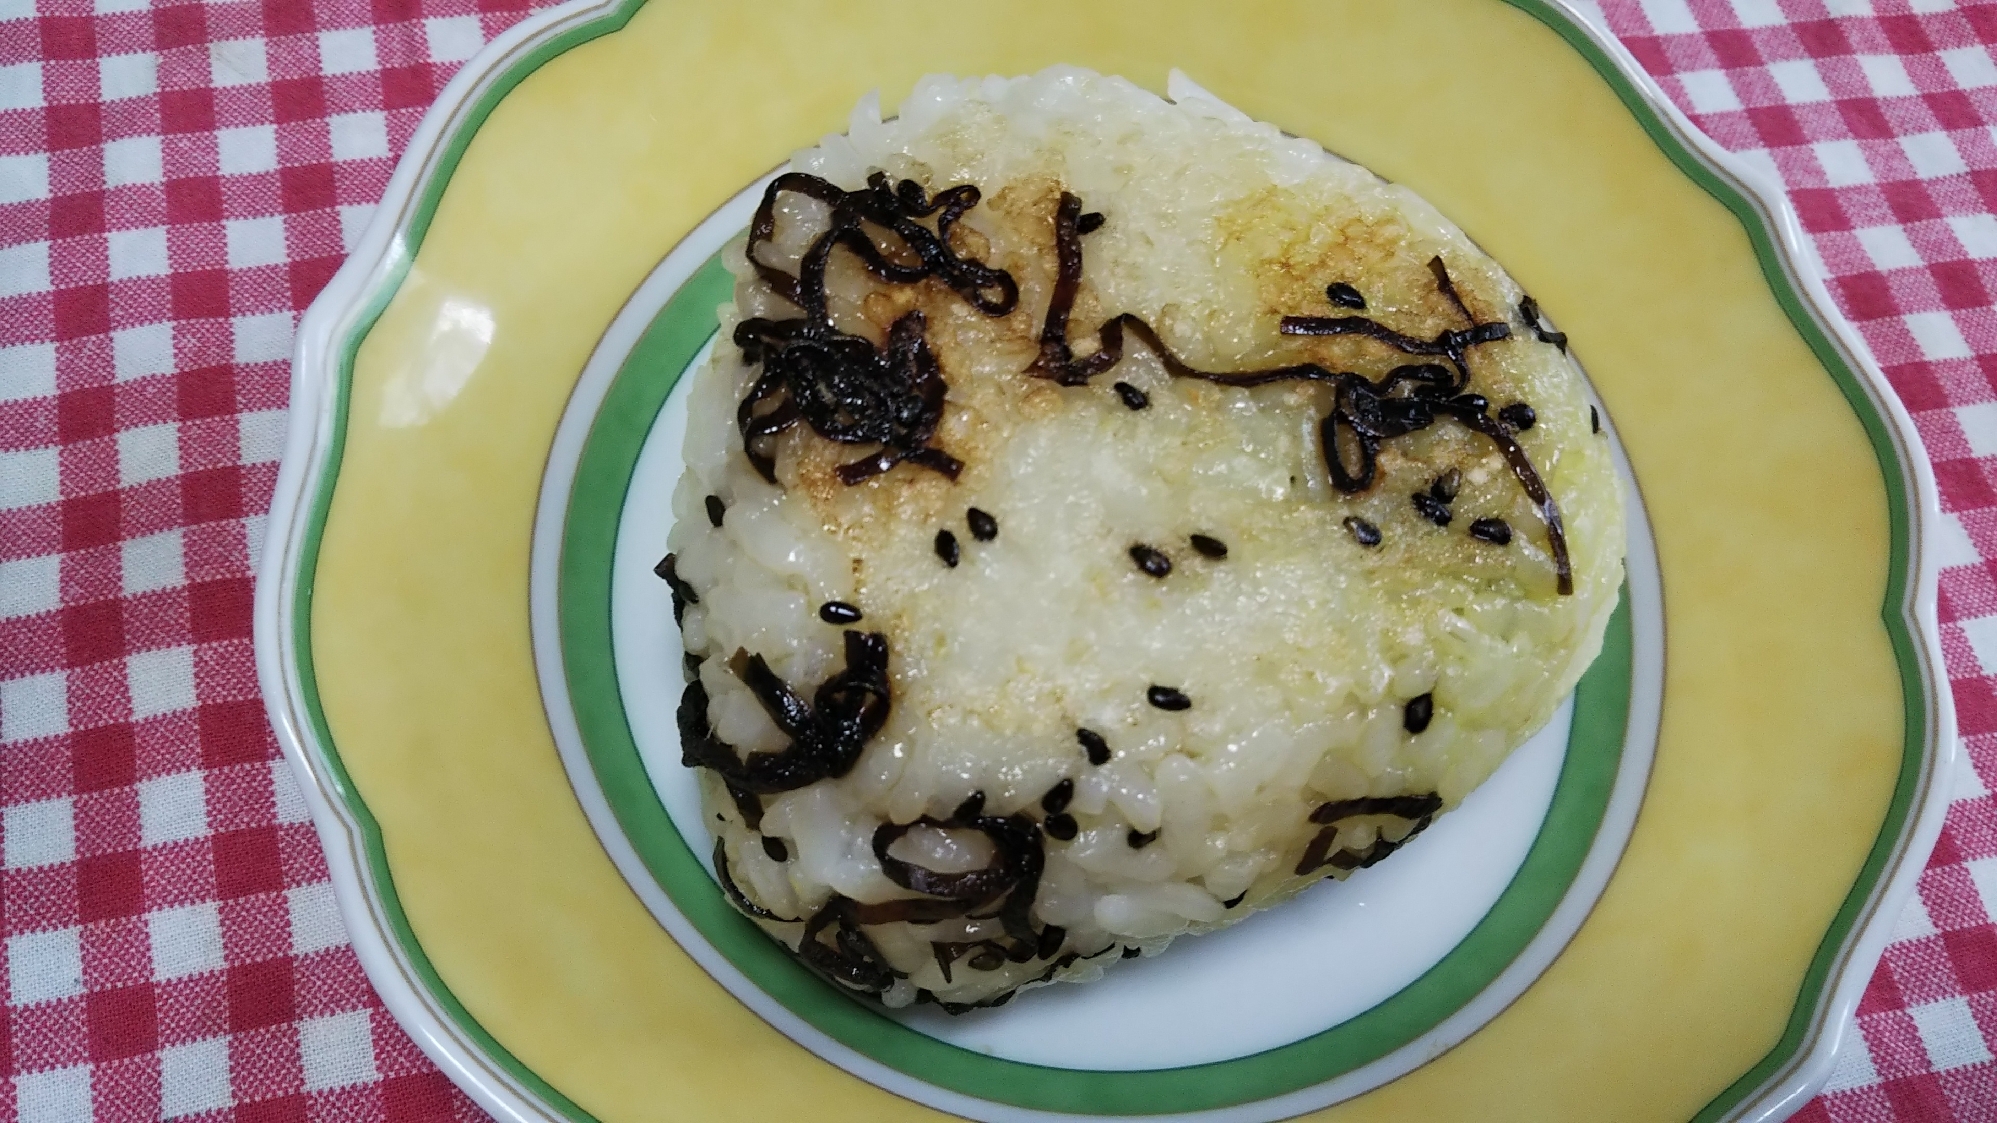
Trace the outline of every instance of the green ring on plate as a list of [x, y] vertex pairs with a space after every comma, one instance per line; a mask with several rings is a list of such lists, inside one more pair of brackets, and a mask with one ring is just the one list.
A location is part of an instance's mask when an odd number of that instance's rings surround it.
[[1632, 636], [1627, 590], [1611, 619], [1602, 653], [1578, 685], [1562, 770], [1546, 818], [1517, 875], [1468, 936], [1417, 980], [1364, 1013], [1314, 1035], [1247, 1057], [1170, 1069], [1110, 1072], [1064, 1069], [994, 1058], [928, 1037], [846, 995], [798, 963], [728, 903], [675, 826], [648, 777], [624, 711], [612, 650], [612, 561], [630, 480], [651, 427], [691, 362], [717, 330], [715, 309], [732, 296], [733, 280], [714, 257], [660, 309], [620, 367], [588, 432], [565, 513], [557, 594], [564, 668], [585, 753], [619, 825], [652, 876], [701, 935], [757, 986], [816, 1029], [881, 1064], [951, 1091], [1024, 1108], [1082, 1114], [1132, 1115], [1192, 1112], [1261, 1100], [1325, 1082], [1402, 1048], [1462, 1008], [1503, 972], [1541, 929], [1571, 886], [1603, 820], [1624, 746], [1632, 683]]

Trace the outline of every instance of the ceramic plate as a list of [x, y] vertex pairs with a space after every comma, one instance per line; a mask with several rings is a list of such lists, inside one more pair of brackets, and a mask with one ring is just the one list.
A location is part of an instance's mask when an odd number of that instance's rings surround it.
[[[1322, 1109], [1327, 1118], [1769, 1119], [1793, 1110], [1828, 1073], [1839, 1035], [1939, 826], [1954, 738], [1933, 626], [1932, 483], [1910, 423], [1811, 275], [1782, 198], [1696, 135], [1616, 45], [1555, 5], [1429, 0], [1413, 5], [1276, 4], [1239, 9], [1031, 3], [922, 14], [888, 6], [569, 5], [520, 24], [465, 68], [424, 122], [361, 246], [301, 324], [291, 432], [258, 594], [259, 661], [273, 721], [307, 788], [358, 952], [386, 1002], [430, 1055], [492, 1112], [521, 1120], [923, 1115], [926, 1107], [992, 1121], [1090, 1115], [1256, 1122]], [[871, 86], [892, 102], [923, 72], [1022, 73], [1072, 61], [1161, 89], [1174, 66], [1247, 111], [1409, 184], [1466, 227], [1572, 335], [1615, 444], [1632, 515], [1628, 577], [1604, 653], [1551, 725], [1397, 859], [1083, 987], [1058, 987], [971, 1017], [867, 1008], [812, 977], [727, 907], [703, 858], [712, 846], [672, 726], [680, 679], [667, 591], [649, 570], [663, 552], [685, 418], [681, 375], [703, 359], [730, 284], [714, 255], [744, 227], [769, 166], [830, 130]]]

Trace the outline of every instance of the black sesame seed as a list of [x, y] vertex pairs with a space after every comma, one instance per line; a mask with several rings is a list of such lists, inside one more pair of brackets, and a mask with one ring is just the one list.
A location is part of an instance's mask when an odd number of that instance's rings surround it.
[[1064, 778], [1051, 788], [1042, 798], [1041, 805], [1044, 811], [1051, 815], [1063, 812], [1071, 801], [1074, 793], [1074, 783], [1072, 779]]
[[1432, 481], [1429, 490], [1430, 495], [1445, 504], [1452, 502], [1457, 496], [1461, 481], [1461, 472], [1455, 468], [1450, 468]]
[[1499, 518], [1481, 518], [1474, 521], [1469, 528], [1469, 534], [1475, 538], [1499, 546], [1508, 545], [1512, 538], [1512, 530], [1507, 522]]
[[999, 529], [997, 521], [991, 514], [974, 507], [967, 510], [967, 520], [972, 536], [979, 541], [990, 541], [996, 538]]
[[855, 606], [849, 603], [835, 600], [824, 603], [817, 613], [824, 622], [836, 625], [844, 625], [859, 622], [863, 617], [862, 612]]
[[1327, 287], [1326, 292], [1328, 298], [1333, 305], [1343, 308], [1361, 310], [1366, 308], [1366, 302], [1362, 294], [1353, 286], [1344, 282], [1334, 282]]
[[1108, 763], [1112, 754], [1104, 738], [1099, 734], [1086, 728], [1077, 728], [1076, 735], [1078, 742], [1084, 747], [1089, 763], [1098, 766]]
[[951, 531], [945, 529], [938, 532], [934, 541], [934, 548], [937, 555], [948, 567], [955, 568], [960, 562], [960, 550], [958, 541]]
[[1128, 553], [1140, 570], [1150, 576], [1162, 579], [1172, 572], [1172, 563], [1164, 553], [1148, 545], [1139, 544], [1131, 546]]
[[1364, 547], [1374, 547], [1379, 545], [1383, 539], [1381, 533], [1375, 525], [1364, 519], [1356, 516], [1348, 516], [1343, 521], [1343, 525], [1357, 542]]
[[1228, 548], [1224, 542], [1210, 536], [1199, 534], [1195, 534], [1190, 537], [1190, 543], [1196, 552], [1209, 559], [1224, 559], [1228, 554]]
[[725, 504], [718, 496], [710, 494], [705, 499], [705, 509], [712, 526], [718, 528], [722, 526], [725, 514]]
[[1243, 890], [1242, 892], [1231, 898], [1223, 902], [1223, 907], [1227, 909], [1232, 909], [1239, 905], [1245, 898], [1247, 890]]
[[1127, 833], [1126, 840], [1129, 847], [1133, 849], [1142, 849], [1158, 838], [1160, 832], [1155, 829], [1149, 832], [1139, 832], [1133, 829]]
[[982, 971], [991, 971], [1003, 966], [1006, 961], [1004, 954], [997, 950], [990, 948], [982, 948], [968, 959], [967, 963], [971, 968]]
[[985, 794], [980, 790], [974, 792], [958, 805], [951, 817], [954, 821], [963, 821], [978, 817], [983, 811], [985, 800]]
[[1066, 814], [1056, 814], [1048, 817], [1043, 824], [1045, 832], [1051, 837], [1061, 841], [1073, 840], [1078, 832], [1078, 824], [1074, 818]]
[[762, 840], [762, 847], [767, 856], [773, 861], [784, 862], [788, 860], [789, 856], [786, 844], [779, 838], [764, 836]]
[[1601, 429], [1599, 414], [1597, 408], [1591, 404], [1590, 408], [1591, 428], [1591, 433], [1599, 433]]
[[1172, 711], [1182, 711], [1190, 708], [1192, 703], [1189, 697], [1178, 689], [1159, 685], [1151, 685], [1147, 691], [1147, 699], [1150, 705], [1163, 710]]
[[1092, 233], [1101, 228], [1106, 223], [1106, 216], [1099, 212], [1088, 212], [1079, 216], [1076, 223], [1076, 230], [1079, 235], [1086, 235]]
[[1449, 525], [1453, 517], [1448, 506], [1428, 492], [1417, 492], [1412, 495], [1413, 505], [1422, 516], [1441, 528]]
[[1121, 959], [1129, 959], [1139, 957], [1142, 953], [1141, 948], [1134, 946], [1125, 946], [1121, 953]]
[[1119, 381], [1113, 384], [1113, 389], [1127, 408], [1134, 411], [1146, 409], [1150, 403], [1148, 396], [1144, 391], [1127, 382]]
[[1404, 708], [1404, 729], [1413, 734], [1419, 734], [1429, 726], [1433, 715], [1433, 693], [1425, 693], [1408, 701]]
[[1517, 431], [1530, 430], [1536, 423], [1536, 412], [1529, 404], [1522, 402], [1515, 402], [1500, 409], [1497, 415], [1500, 420]]

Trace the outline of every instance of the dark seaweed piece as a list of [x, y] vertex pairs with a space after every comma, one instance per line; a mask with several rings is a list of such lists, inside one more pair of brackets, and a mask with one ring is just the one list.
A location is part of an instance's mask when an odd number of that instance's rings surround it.
[[1222, 902], [1224, 908], [1228, 909], [1232, 909], [1238, 906], [1245, 898], [1247, 890], [1244, 890], [1228, 900]]
[[[952, 965], [956, 959], [962, 955], [968, 946], [961, 943], [932, 941], [932, 953], [946, 984], [953, 982]], [[920, 995], [929, 995], [928, 991], [921, 991]]]
[[685, 675], [689, 680], [697, 677], [699, 668], [703, 661], [703, 657], [686, 651], [683, 655], [683, 667]]
[[676, 625], [682, 624], [685, 608], [689, 605], [700, 603], [695, 589], [676, 574], [677, 555], [669, 552], [654, 568], [654, 573], [667, 582], [672, 595], [673, 614]]
[[997, 537], [999, 529], [997, 521], [992, 515], [978, 508], [972, 507], [967, 510], [967, 522], [973, 538], [979, 541], [991, 541]]
[[749, 900], [733, 879], [729, 870], [724, 840], [717, 839], [713, 856], [713, 862], [716, 878], [726, 897], [737, 910], [754, 918], [782, 923], [798, 923], [798, 918], [783, 917]]
[[1172, 572], [1172, 564], [1168, 556], [1153, 547], [1140, 543], [1130, 547], [1128, 553], [1137, 567], [1149, 576], [1162, 579]]
[[1042, 810], [1051, 815], [1063, 812], [1072, 800], [1075, 788], [1074, 781], [1069, 778], [1064, 778], [1052, 787], [1041, 799]]
[[1064, 813], [1051, 815], [1045, 820], [1044, 828], [1047, 835], [1061, 841], [1069, 841], [1076, 837], [1079, 829], [1077, 821], [1071, 816]]
[[725, 783], [725, 787], [738, 814], [749, 831], [760, 831], [764, 808], [760, 797], [731, 783]]
[[[880, 994], [906, 975], [891, 966], [854, 918], [854, 901], [835, 894], [830, 901], [807, 921], [797, 952], [800, 959], [834, 982], [863, 993]], [[819, 938], [829, 931], [834, 936], [830, 945]]]
[[973, 792], [960, 803], [950, 816], [953, 821], [967, 821], [978, 817], [982, 814], [986, 797], [982, 789]]
[[1055, 214], [1056, 280], [1043, 325], [1039, 351], [1027, 372], [1066, 385], [1082, 385], [1122, 361], [1126, 331], [1146, 344], [1170, 375], [1244, 389], [1287, 381], [1318, 381], [1334, 387], [1332, 410], [1320, 423], [1321, 452], [1334, 487], [1347, 495], [1365, 492], [1375, 481], [1380, 442], [1428, 428], [1444, 415], [1497, 442], [1515, 476], [1545, 520], [1560, 594], [1572, 593], [1572, 579], [1558, 510], [1538, 473], [1506, 428], [1488, 415], [1486, 398], [1469, 392], [1468, 354], [1472, 347], [1511, 338], [1511, 325], [1501, 321], [1479, 321], [1461, 297], [1439, 255], [1427, 263], [1437, 288], [1470, 326], [1444, 330], [1430, 340], [1409, 336], [1365, 316], [1285, 316], [1278, 327], [1282, 334], [1297, 336], [1364, 335], [1416, 359], [1443, 360], [1401, 364], [1375, 382], [1353, 372], [1334, 373], [1313, 362], [1246, 373], [1197, 370], [1168, 349], [1148, 322], [1128, 312], [1111, 318], [1099, 326], [1097, 352], [1076, 360], [1068, 338], [1070, 318], [1083, 267], [1082, 245], [1076, 226], [1082, 201], [1064, 192]]
[[939, 530], [934, 540], [934, 551], [947, 567], [954, 568], [958, 566], [961, 554], [958, 541], [953, 533], [947, 529]]
[[817, 613], [825, 623], [837, 625], [845, 625], [859, 622], [863, 617], [861, 610], [849, 603], [837, 600], [825, 602]]
[[1329, 302], [1338, 307], [1354, 310], [1364, 310], [1367, 306], [1364, 296], [1351, 284], [1344, 282], [1334, 282], [1327, 286], [1326, 292]]
[[1129, 959], [1139, 957], [1142, 953], [1142, 948], [1135, 946], [1125, 946], [1121, 954], [1121, 959]]
[[1089, 763], [1098, 766], [1108, 763], [1112, 754], [1104, 738], [1099, 734], [1086, 728], [1078, 728], [1076, 732], [1077, 739], [1084, 749]]
[[1113, 389], [1127, 408], [1133, 411], [1143, 410], [1150, 404], [1148, 395], [1142, 390], [1127, 382], [1119, 381], [1113, 384]]
[[1429, 494], [1444, 504], [1453, 502], [1459, 491], [1461, 480], [1461, 472], [1456, 468], [1452, 467], [1436, 477], [1430, 484]]
[[1225, 559], [1228, 554], [1228, 548], [1225, 543], [1213, 537], [1201, 534], [1195, 534], [1190, 537], [1190, 543], [1194, 550], [1201, 555], [1210, 559]]
[[919, 925], [933, 924], [965, 915], [972, 906], [966, 902], [943, 900], [925, 897], [899, 898], [871, 904], [855, 903], [852, 907], [852, 915], [855, 922], [861, 924], [875, 924], [901, 922]]
[[1531, 429], [1537, 422], [1536, 411], [1526, 402], [1514, 402], [1497, 411], [1497, 418], [1515, 431], [1525, 431]]
[[1411, 497], [1413, 505], [1422, 517], [1440, 527], [1447, 527], [1451, 522], [1454, 516], [1447, 504], [1429, 492], [1415, 492]]
[[1147, 690], [1147, 700], [1153, 707], [1169, 711], [1182, 711], [1190, 708], [1192, 703], [1189, 697], [1181, 691], [1175, 688], [1153, 684]]
[[1412, 734], [1420, 734], [1429, 726], [1433, 715], [1433, 693], [1425, 693], [1407, 701], [1404, 707], [1404, 729]]
[[1042, 960], [1051, 959], [1058, 953], [1067, 936], [1066, 928], [1056, 925], [1048, 925], [1040, 932], [1035, 951], [1035, 957]]
[[1376, 547], [1382, 542], [1382, 535], [1378, 528], [1365, 519], [1354, 516], [1348, 516], [1342, 520], [1342, 524], [1356, 541], [1364, 547]]
[[1147, 846], [1159, 837], [1159, 830], [1154, 830], [1147, 832], [1140, 832], [1133, 829], [1127, 832], [1126, 841], [1128, 846], [1133, 849], [1141, 849]]
[[1528, 295], [1521, 300], [1519, 311], [1521, 316], [1540, 342], [1554, 344], [1562, 353], [1566, 352], [1568, 340], [1567, 334], [1551, 330], [1544, 324], [1541, 311], [1535, 300]]
[[781, 838], [763, 836], [761, 845], [765, 853], [772, 861], [780, 862], [786, 862], [789, 858], [788, 848]]
[[820, 684], [808, 705], [771, 671], [761, 656], [739, 655], [729, 663], [790, 741], [778, 752], [752, 752], [745, 758], [715, 735], [708, 717], [708, 695], [698, 678], [687, 686], [676, 714], [685, 765], [710, 767], [730, 784], [750, 793], [771, 795], [848, 773], [866, 744], [884, 725], [892, 704], [887, 671], [889, 652], [885, 635], [845, 632], [846, 667]]
[[1105, 224], [1107, 218], [1099, 212], [1088, 212], [1080, 215], [1076, 221], [1076, 232], [1081, 235], [1086, 235], [1094, 232]]
[[723, 525], [726, 508], [722, 500], [716, 495], [707, 495], [704, 501], [706, 513], [713, 527], [718, 528]]
[[1598, 408], [1591, 404], [1590, 409], [1591, 433], [1599, 433], [1601, 430], [1601, 426]]
[[1469, 526], [1469, 534], [1474, 538], [1499, 546], [1508, 545], [1512, 539], [1512, 531], [1508, 523], [1500, 518], [1478, 518]]
[[[885, 875], [898, 885], [930, 897], [942, 898], [972, 906], [988, 904], [1004, 896], [998, 915], [1007, 934], [1022, 942], [1037, 940], [1027, 915], [1037, 890], [1044, 859], [1040, 826], [1024, 815], [937, 820], [925, 817], [908, 824], [884, 824], [875, 831], [871, 845]], [[993, 862], [984, 868], [958, 873], [941, 873], [892, 856], [888, 848], [917, 824], [936, 829], [971, 829], [984, 834], [996, 847]]]
[[[906, 179], [892, 186], [884, 173], [874, 172], [863, 190], [847, 192], [820, 178], [795, 172], [778, 176], [766, 190], [751, 225], [745, 252], [764, 283], [802, 310], [802, 317], [787, 320], [749, 319], [733, 333], [746, 362], [761, 364], [762, 371], [738, 409], [738, 424], [749, 461], [767, 481], [777, 482], [769, 439], [804, 420], [822, 437], [844, 444], [878, 444], [877, 453], [839, 468], [839, 478], [850, 486], [908, 461], [955, 478], [963, 465], [928, 443], [940, 419], [946, 387], [923, 335], [926, 324], [920, 312], [909, 312], [892, 326], [885, 349], [836, 329], [830, 320], [825, 289], [826, 266], [834, 249], [846, 249], [878, 280], [904, 285], [932, 277], [944, 282], [981, 313], [998, 318], [1017, 307], [1018, 286], [1009, 273], [960, 256], [950, 247], [953, 224], [982, 197], [974, 185], [961, 185], [926, 196], [920, 185]], [[760, 260], [758, 249], [776, 234], [775, 201], [784, 193], [804, 194], [832, 208], [828, 226], [806, 249], [795, 276]], [[895, 241], [885, 253], [869, 229], [885, 231]], [[936, 215], [934, 232], [916, 220]]]
[[1312, 823], [1327, 824], [1362, 815], [1392, 815], [1413, 820], [1432, 815], [1441, 809], [1442, 801], [1437, 792], [1416, 796], [1362, 797], [1325, 803], [1314, 810], [1309, 818]]

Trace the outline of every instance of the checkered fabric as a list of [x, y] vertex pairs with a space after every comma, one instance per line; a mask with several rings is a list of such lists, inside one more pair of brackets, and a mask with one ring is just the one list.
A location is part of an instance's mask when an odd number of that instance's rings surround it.
[[[1, 1123], [177, 1119], [253, 1122], [482, 1119], [387, 1017], [344, 937], [317, 842], [261, 712], [250, 646], [251, 577], [281, 448], [291, 332], [365, 223], [420, 116], [454, 68], [533, 5], [532, 0], [283, 0], [149, 5], [137, 0], [0, 0], [0, 938]], [[1997, 808], [1984, 779], [1997, 776], [1997, 185], [1997, 5], [1895, 0], [1618, 0], [1596, 13], [1713, 137], [1787, 183], [1847, 314], [1858, 326], [1920, 425], [1942, 486], [1943, 634], [1969, 758], [1942, 840], [1859, 1011], [1854, 1039], [1827, 1091], [1797, 1117], [1810, 1123], [1997, 1119]]]

